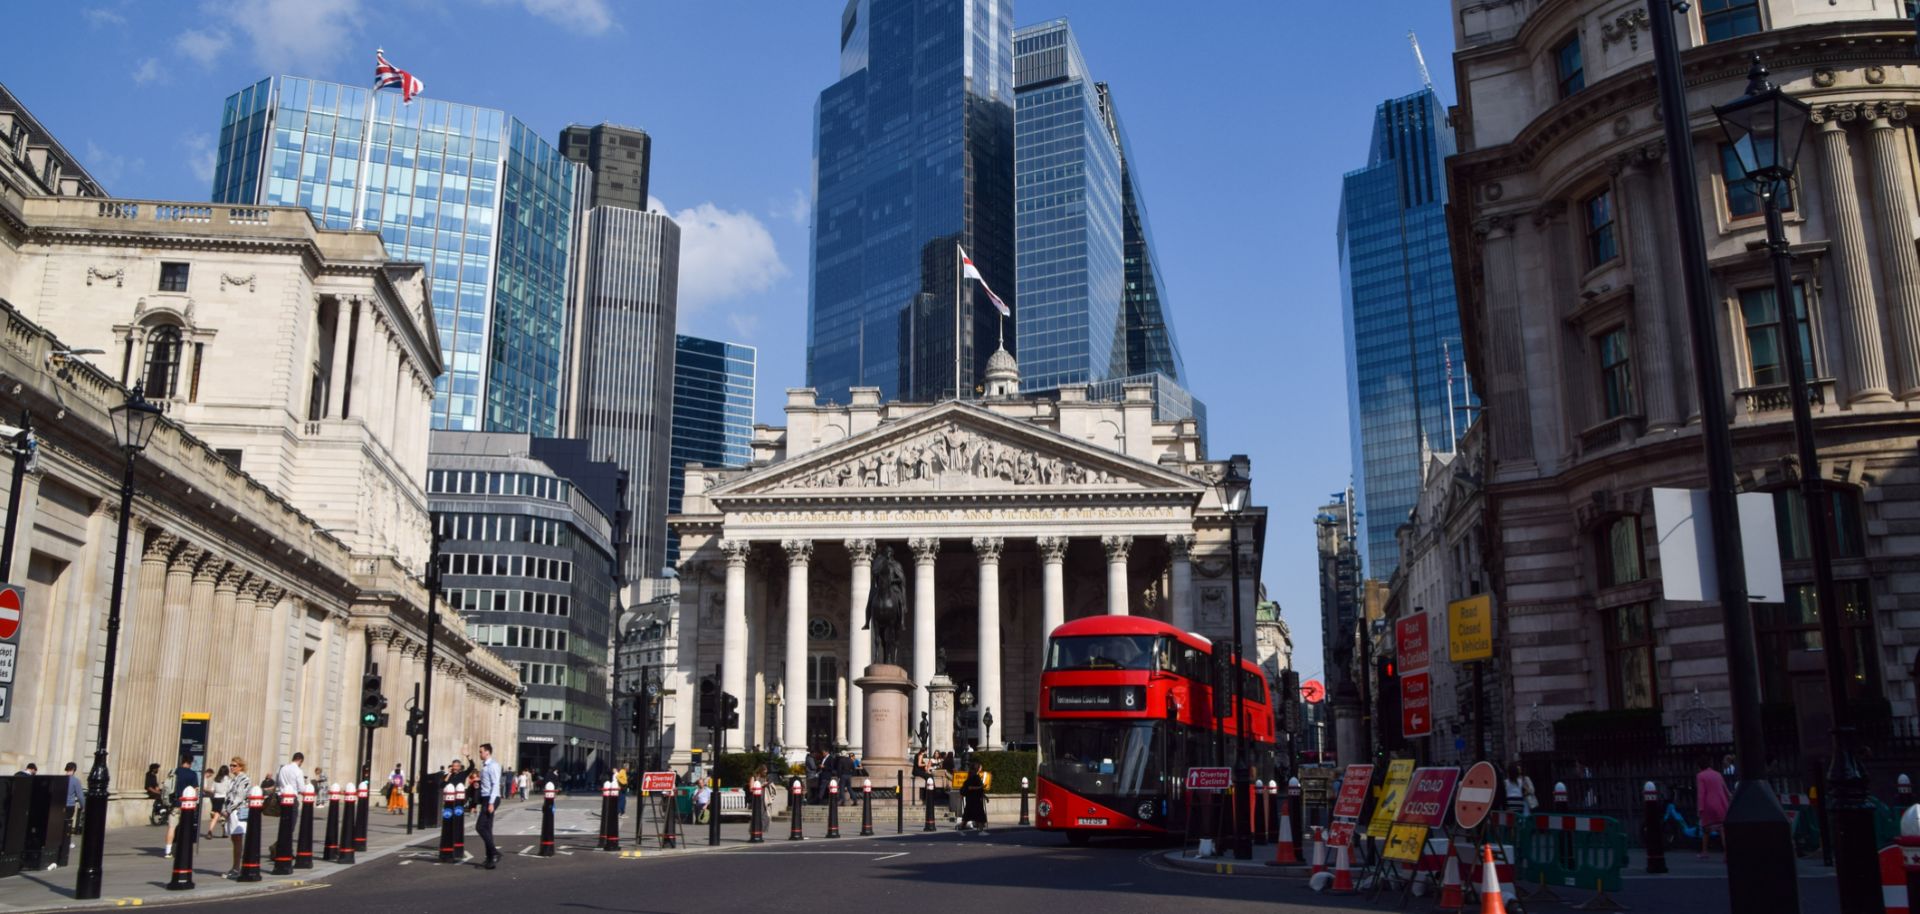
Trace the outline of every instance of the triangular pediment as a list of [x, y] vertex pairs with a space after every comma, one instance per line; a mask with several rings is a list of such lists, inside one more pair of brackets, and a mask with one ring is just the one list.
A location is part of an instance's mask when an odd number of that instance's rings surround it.
[[1196, 496], [1206, 488], [1200, 480], [965, 403], [949, 402], [812, 452], [731, 479], [707, 493], [712, 499], [773, 495], [801, 497], [912, 494], [973, 494], [985, 492], [1112, 491], [1192, 492]]

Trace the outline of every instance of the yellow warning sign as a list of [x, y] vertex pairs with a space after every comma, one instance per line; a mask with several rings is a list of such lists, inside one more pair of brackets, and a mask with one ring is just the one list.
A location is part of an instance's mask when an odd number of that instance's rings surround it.
[[1413, 759], [1397, 759], [1389, 762], [1381, 792], [1365, 831], [1371, 837], [1388, 838], [1392, 824], [1398, 816], [1400, 806], [1406, 795], [1412, 779], [1415, 763]]
[[1491, 598], [1487, 593], [1452, 602], [1448, 606], [1449, 659], [1454, 662], [1489, 660], [1493, 657]]
[[1428, 831], [1425, 826], [1400, 823], [1392, 826], [1382, 855], [1387, 859], [1411, 863], [1417, 863], [1423, 851]]

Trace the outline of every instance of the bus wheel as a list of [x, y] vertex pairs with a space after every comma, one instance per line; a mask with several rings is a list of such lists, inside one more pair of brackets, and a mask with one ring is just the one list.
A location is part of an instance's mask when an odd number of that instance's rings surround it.
[[1087, 846], [1091, 837], [1089, 833], [1082, 831], [1067, 831], [1066, 836], [1069, 844], [1076, 847], [1082, 847]]

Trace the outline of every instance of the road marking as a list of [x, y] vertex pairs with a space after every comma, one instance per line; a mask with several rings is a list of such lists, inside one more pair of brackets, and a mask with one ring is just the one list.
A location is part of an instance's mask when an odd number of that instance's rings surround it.
[[873, 862], [878, 862], [908, 855], [908, 852], [895, 852], [891, 853], [881, 852], [837, 851], [793, 851], [765, 850], [758, 852], [762, 855], [784, 855], [799, 856], [820, 855], [865, 856], [876, 858]]

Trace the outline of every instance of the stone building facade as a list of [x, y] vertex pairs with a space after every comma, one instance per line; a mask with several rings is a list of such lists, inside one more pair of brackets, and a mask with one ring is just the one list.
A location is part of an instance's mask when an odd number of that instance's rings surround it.
[[[1673, 743], [1726, 739], [1728, 664], [1719, 605], [1663, 600], [1650, 488], [1704, 486], [1705, 473], [1673, 208], [1643, 3], [1614, 0], [1456, 0], [1459, 153], [1448, 165], [1467, 360], [1485, 401], [1485, 556], [1500, 648], [1511, 678], [1509, 722], [1523, 751], [1554, 749], [1556, 723], [1579, 711], [1634, 717]], [[1755, 605], [1765, 703], [1777, 709], [1790, 699], [1789, 657], [1818, 642], [1791, 430], [1779, 335], [1759, 202], [1745, 190], [1710, 107], [1742, 96], [1752, 55], [1761, 55], [1779, 85], [1814, 108], [1786, 219], [1811, 362], [1820, 475], [1835, 486], [1836, 552], [1853, 697], [1866, 715], [1911, 717], [1916, 709], [1911, 669], [1920, 635], [1920, 579], [1912, 574], [1920, 500], [1913, 407], [1920, 396], [1920, 258], [1916, 258], [1916, 144], [1907, 114], [1920, 95], [1911, 22], [1883, 3], [1814, 4], [1764, 0], [1693, 7], [1678, 18], [1720, 348], [1741, 488], [1775, 493], [1789, 601]]]
[[[910, 617], [898, 660], [922, 688], [941, 670], [995, 717], [991, 732], [961, 735], [982, 748], [1032, 739], [1045, 637], [1058, 623], [1090, 614], [1146, 614], [1216, 639], [1233, 638], [1229, 530], [1219, 487], [1226, 463], [1205, 458], [1194, 421], [1155, 422], [1150, 389], [1142, 384], [1118, 403], [1088, 402], [1079, 388], [1062, 388], [1059, 401], [1005, 396], [977, 401], [882, 404], [878, 388], [855, 388], [849, 405], [820, 404], [813, 389], [789, 390], [785, 428], [757, 427], [753, 464], [741, 470], [688, 466], [682, 511], [671, 520], [681, 542], [678, 668], [667, 734], [677, 761], [712, 737], [694, 724], [695, 682], [721, 664], [724, 691], [741, 697], [742, 729], [727, 735], [728, 747], [780, 745], [792, 755], [808, 744], [867, 745], [856, 680], [873, 660], [865, 616], [873, 565], [889, 553], [901, 564]], [[1250, 506], [1240, 521], [1242, 637], [1252, 651], [1265, 510]], [[991, 390], [1017, 390], [1017, 366], [998, 352]], [[915, 688], [911, 720], [928, 708], [929, 692]]]

